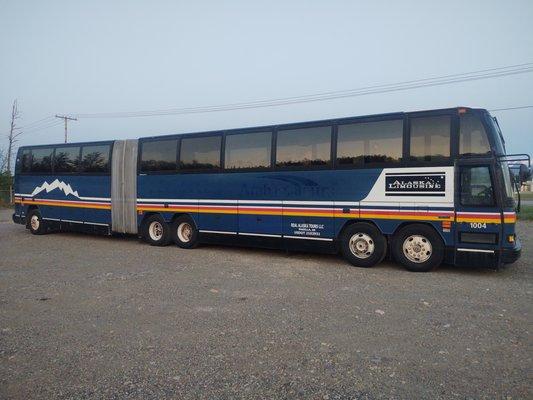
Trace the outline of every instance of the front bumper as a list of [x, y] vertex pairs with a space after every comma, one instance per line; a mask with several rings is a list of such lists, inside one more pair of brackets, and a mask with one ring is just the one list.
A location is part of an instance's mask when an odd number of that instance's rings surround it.
[[501, 262], [504, 264], [510, 264], [516, 262], [520, 257], [522, 248], [520, 240], [517, 237], [514, 248], [503, 248], [501, 251]]

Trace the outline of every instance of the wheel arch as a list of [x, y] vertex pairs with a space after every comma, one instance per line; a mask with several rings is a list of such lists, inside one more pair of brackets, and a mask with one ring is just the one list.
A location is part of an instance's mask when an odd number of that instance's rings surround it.
[[383, 236], [387, 237], [387, 235], [383, 233], [382, 229], [373, 221], [368, 219], [350, 219], [343, 224], [337, 235], [337, 240], [341, 239], [345, 231], [348, 227], [357, 223], [367, 223], [374, 226], [377, 230], [378, 229]]
[[446, 241], [442, 233], [437, 230], [434, 225], [428, 222], [424, 221], [405, 221], [398, 225], [394, 231], [390, 236], [394, 240], [399, 231], [405, 227], [415, 225], [421, 225], [430, 227], [438, 236], [441, 240], [444, 247], [446, 245]]

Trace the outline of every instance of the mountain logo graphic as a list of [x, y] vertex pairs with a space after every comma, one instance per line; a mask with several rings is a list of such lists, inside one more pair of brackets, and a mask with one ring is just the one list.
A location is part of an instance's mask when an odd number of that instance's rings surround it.
[[57, 179], [50, 183], [45, 181], [42, 185], [35, 188], [31, 194], [32, 197], [44, 191], [48, 193], [56, 189], [58, 189], [64, 192], [65, 196], [72, 195], [79, 198], [78, 192], [73, 190], [71, 185]]

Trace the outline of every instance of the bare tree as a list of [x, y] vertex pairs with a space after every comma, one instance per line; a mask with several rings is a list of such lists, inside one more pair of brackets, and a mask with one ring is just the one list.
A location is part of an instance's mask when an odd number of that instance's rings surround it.
[[16, 98], [13, 103], [11, 117], [10, 131], [8, 135], [8, 148], [6, 158], [7, 158], [6, 165], [6, 169], [9, 174], [11, 171], [11, 164], [12, 156], [14, 145], [19, 140], [17, 139], [22, 133], [20, 128], [16, 126], [16, 121], [20, 118], [19, 113], [18, 106]]
[[0, 148], [0, 175], [6, 171], [7, 167], [7, 158], [6, 153], [4, 149]]

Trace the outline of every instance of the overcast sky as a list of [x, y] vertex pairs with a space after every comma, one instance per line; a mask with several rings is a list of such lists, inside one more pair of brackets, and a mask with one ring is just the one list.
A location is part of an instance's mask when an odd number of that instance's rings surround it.
[[[533, 62], [533, 1], [373, 1], [156, 1], [51, 1], [0, 0], [0, 120], [1, 146], [5, 146], [12, 100], [18, 98], [23, 125], [57, 113], [68, 114], [149, 110], [242, 102], [349, 89], [510, 65]], [[81, 119], [70, 124], [72, 141], [124, 138], [302, 121], [379, 113], [448, 107], [461, 105], [494, 108], [533, 105], [533, 73], [493, 79], [313, 103], [215, 113], [116, 119]], [[506, 137], [509, 152], [533, 152], [533, 112], [532, 108], [495, 113]], [[21, 144], [57, 143], [63, 141], [63, 127], [59, 126], [27, 133], [22, 138]]]

